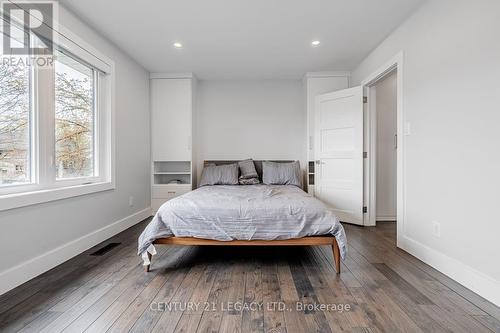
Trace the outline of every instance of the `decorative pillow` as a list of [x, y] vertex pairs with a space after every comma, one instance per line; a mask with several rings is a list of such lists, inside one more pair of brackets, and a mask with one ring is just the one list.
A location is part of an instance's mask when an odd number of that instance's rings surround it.
[[255, 185], [260, 184], [260, 180], [257, 178], [242, 179], [240, 176], [239, 183], [241, 185]]
[[269, 185], [293, 185], [301, 187], [300, 166], [298, 161], [293, 162], [289, 163], [279, 163], [264, 161], [263, 164], [263, 183]]
[[211, 165], [205, 166], [202, 172], [201, 178], [199, 186], [214, 185], [238, 185], [238, 177], [239, 169], [238, 164], [234, 164], [224, 165]]
[[248, 159], [238, 162], [238, 163], [240, 170], [240, 179], [243, 179], [258, 178], [258, 176], [254, 163], [252, 159]]
[[252, 185], [259, 184], [260, 182], [254, 163], [252, 159], [248, 159], [243, 161], [238, 162], [239, 167], [240, 171], [239, 184], [242, 185]]

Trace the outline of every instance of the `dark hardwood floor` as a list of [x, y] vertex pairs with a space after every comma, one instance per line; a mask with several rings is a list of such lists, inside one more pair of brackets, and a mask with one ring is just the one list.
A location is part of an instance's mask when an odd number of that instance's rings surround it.
[[[157, 247], [159, 253], [154, 259], [151, 272], [145, 273], [136, 252], [137, 237], [147, 222], [143, 222], [0, 297], [0, 332], [151, 332], [335, 332], [339, 331], [362, 332], [500, 332], [500, 309], [427, 265], [395, 247], [395, 224], [381, 223], [372, 229], [345, 225], [350, 246], [348, 256], [342, 264], [342, 275], [336, 275], [332, 265], [331, 247], [299, 247], [295, 248], [261, 247]], [[89, 254], [111, 242], [122, 243], [102, 256], [93, 256]], [[317, 308], [322, 304], [329, 308]]]

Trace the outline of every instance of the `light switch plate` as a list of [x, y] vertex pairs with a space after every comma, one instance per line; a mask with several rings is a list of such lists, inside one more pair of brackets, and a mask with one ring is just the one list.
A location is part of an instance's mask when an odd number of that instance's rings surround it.
[[406, 122], [404, 128], [404, 133], [406, 136], [411, 135], [411, 124], [410, 122]]
[[434, 236], [439, 238], [441, 234], [441, 228], [440, 223], [439, 223], [435, 221], [433, 221], [432, 224], [433, 232]]

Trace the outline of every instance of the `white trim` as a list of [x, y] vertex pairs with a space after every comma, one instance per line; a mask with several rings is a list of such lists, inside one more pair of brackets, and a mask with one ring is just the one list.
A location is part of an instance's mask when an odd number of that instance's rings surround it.
[[396, 216], [393, 215], [389, 216], [381, 216], [377, 215], [376, 217], [376, 221], [392, 222], [396, 222]]
[[349, 77], [351, 76], [351, 72], [347, 71], [322, 71], [318, 72], [307, 72], [304, 76], [304, 78], [313, 78], [332, 77]]
[[365, 204], [368, 208], [364, 221], [364, 225], [369, 226], [376, 226], [376, 181], [377, 149], [376, 138], [377, 128], [376, 103], [376, 87], [367, 88], [368, 103], [366, 107], [367, 113], [368, 135], [368, 147], [366, 147], [368, 155], [367, 157], [368, 173], [368, 183], [365, 188], [368, 192], [368, 196]]
[[35, 191], [14, 193], [0, 196], [0, 211], [3, 211], [16, 208], [37, 204], [59, 200], [103, 191], [112, 190], [116, 187], [113, 182], [101, 182], [99, 183], [87, 184], [72, 186], [39, 190]]
[[69, 51], [77, 57], [86, 62], [90, 65], [107, 74], [110, 74], [113, 68], [113, 61], [101, 53], [99, 52], [88, 43], [70, 30], [58, 23], [58, 28], [53, 30], [59, 35], [57, 42], [59, 46]]
[[361, 81], [361, 85], [368, 86], [372, 85], [384, 77], [395, 69], [399, 67], [403, 60], [403, 51], [401, 51], [375, 71], [371, 73], [368, 77]]
[[500, 307], [500, 281], [496, 280], [492, 277], [485, 274], [471, 267], [466, 264], [433, 249], [413, 239], [403, 235], [399, 241], [398, 246], [407, 252], [429, 265], [471, 290], [496, 305]]
[[[398, 145], [397, 155], [397, 246], [400, 246], [400, 240], [405, 231], [404, 227], [404, 223], [406, 215], [405, 206], [406, 195], [404, 185], [405, 181], [404, 142], [404, 126], [403, 93], [404, 54], [402, 50], [382, 66], [362, 80], [361, 84], [367, 88], [370, 94], [370, 87], [397, 68], [397, 147]], [[376, 190], [376, 179], [375, 175], [376, 171], [376, 148], [374, 142], [375, 133], [375, 128], [370, 129], [370, 144], [368, 148], [369, 180], [367, 185], [369, 193], [367, 205], [370, 213], [366, 218], [365, 225], [376, 225], [376, 214], [375, 210]], [[368, 110], [372, 110], [373, 106], [370, 106], [370, 97], [368, 100]], [[374, 119], [370, 119], [369, 125], [373, 125]]]
[[0, 295], [43, 273], [81, 253], [149, 217], [151, 213], [150, 207], [142, 210], [99, 229], [81, 237], [71, 241], [45, 253], [19, 264], [0, 273]]
[[150, 79], [193, 79], [195, 74], [186, 72], [187, 73], [165, 73], [153, 72], [155, 73], [150, 73]]

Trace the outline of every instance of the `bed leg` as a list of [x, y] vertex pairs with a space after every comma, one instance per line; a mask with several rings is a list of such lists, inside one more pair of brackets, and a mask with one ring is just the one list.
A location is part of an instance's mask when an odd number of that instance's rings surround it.
[[[150, 271], [150, 264], [145, 266], [145, 271], [148, 272]], [[152, 255], [148, 252], [149, 253], [147, 253], [150, 263], [152, 259]]]
[[333, 251], [333, 255], [336, 272], [338, 274], [340, 274], [340, 250], [337, 243], [336, 239], [333, 239], [332, 249]]

